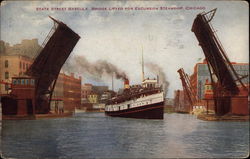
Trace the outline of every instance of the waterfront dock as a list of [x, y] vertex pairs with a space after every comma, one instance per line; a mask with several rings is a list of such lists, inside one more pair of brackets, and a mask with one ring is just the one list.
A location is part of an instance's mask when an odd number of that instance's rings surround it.
[[50, 118], [61, 118], [66, 117], [70, 117], [74, 114], [71, 112], [66, 112], [68, 113], [56, 114], [57, 113], [53, 114], [37, 114], [35, 115], [35, 119]]
[[73, 113], [72, 112], [68, 112], [66, 113], [59, 114], [53, 113], [47, 114], [43, 114], [27, 115], [6, 115], [2, 116], [2, 119], [5, 120], [29, 120], [44, 119], [53, 118], [57, 118], [72, 117]]
[[197, 114], [197, 119], [203, 120], [206, 121], [232, 121], [230, 122], [234, 121], [238, 121], [242, 122], [243, 121], [247, 121], [245, 122], [249, 121], [249, 115], [245, 116], [244, 114], [244, 116], [236, 115], [230, 115], [218, 116], [214, 114], [199, 114], [198, 116]]

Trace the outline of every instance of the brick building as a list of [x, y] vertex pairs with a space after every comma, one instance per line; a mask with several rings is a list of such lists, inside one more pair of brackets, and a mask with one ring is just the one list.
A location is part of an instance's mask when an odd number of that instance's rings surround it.
[[[191, 84], [194, 89], [195, 93], [197, 96], [199, 100], [200, 100], [204, 99], [205, 85], [206, 81], [211, 82], [210, 78], [210, 74], [208, 68], [207, 63], [205, 60], [201, 63], [197, 63], [194, 68], [194, 73], [190, 76], [190, 80]], [[238, 63], [232, 62], [232, 64], [236, 72], [241, 76], [249, 75], [249, 64], [247, 63]], [[247, 84], [249, 83], [248, 79], [249, 79], [248, 77], [242, 79], [243, 83]]]
[[[3, 83], [11, 83], [11, 78], [13, 77], [24, 76], [26, 71], [30, 67], [34, 60], [33, 59], [37, 54], [42, 47], [38, 44], [38, 39], [33, 39], [29, 40], [23, 39], [20, 44], [16, 44], [12, 46], [5, 42], [1, 40], [0, 43], [0, 83], [1, 81], [0, 88], [0, 95], [8, 93], [8, 88], [10, 86]], [[74, 74], [68, 75], [60, 73], [57, 80], [56, 86], [53, 93], [53, 101], [51, 102], [52, 110], [56, 103], [64, 108], [65, 111], [72, 111], [76, 107], [80, 107], [81, 103], [81, 77], [75, 79]]]
[[[81, 103], [81, 78], [75, 78], [73, 74], [69, 75], [71, 76], [61, 73], [60, 73], [57, 80], [56, 86], [54, 90], [53, 97], [55, 99], [57, 99], [58, 104], [63, 106], [65, 111], [71, 111], [76, 107], [80, 107]], [[9, 88], [11, 86], [3, 83], [11, 83], [12, 76], [13, 77], [24, 76], [27, 70], [33, 62], [33, 59], [29, 57], [20, 55], [3, 55], [5, 56], [0, 56], [0, 82], [1, 80], [0, 89], [0, 94], [7, 94]], [[54, 100], [51, 104], [53, 108], [55, 104]]]
[[8, 85], [4, 85], [3, 82], [11, 83], [11, 78], [13, 77], [17, 77], [21, 75], [24, 75], [27, 70], [33, 62], [33, 59], [27, 56], [17, 55], [1, 55], [0, 58], [0, 80], [2, 83], [0, 86], [0, 94], [6, 94], [9, 86]]
[[20, 44], [16, 44], [12, 46], [10, 44], [0, 40], [0, 82], [3, 84], [0, 84], [0, 94], [6, 94], [9, 86], [8, 85], [4, 85], [5, 82], [10, 83], [12, 77], [17, 77], [24, 74], [32, 63], [33, 63], [33, 59], [37, 54], [41, 47], [38, 43], [38, 39], [33, 39], [29, 40], [27, 39], [23, 39]]
[[57, 103], [59, 107], [63, 107], [64, 111], [67, 112], [73, 112], [75, 108], [77, 108], [81, 107], [81, 77], [77, 78], [75, 78], [73, 73], [70, 74], [72, 75], [63, 74], [65, 73], [60, 73], [58, 77], [57, 81], [53, 94], [52, 98], [53, 100], [51, 104], [51, 109], [54, 110], [55, 108], [56, 103]]

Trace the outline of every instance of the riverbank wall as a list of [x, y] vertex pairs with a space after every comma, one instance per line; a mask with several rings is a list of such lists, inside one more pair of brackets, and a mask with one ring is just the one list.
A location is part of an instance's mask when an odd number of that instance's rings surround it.
[[249, 121], [249, 115], [240, 116], [238, 115], [231, 115], [217, 116], [213, 114], [199, 114], [198, 116], [197, 114], [197, 119], [203, 120], [206, 121], [245, 121], [245, 122]]

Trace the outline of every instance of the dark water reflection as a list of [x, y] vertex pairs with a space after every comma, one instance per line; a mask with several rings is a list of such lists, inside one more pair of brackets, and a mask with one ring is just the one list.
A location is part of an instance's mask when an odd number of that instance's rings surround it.
[[11, 121], [4, 121], [2, 124], [2, 142], [1, 149], [5, 157], [24, 158], [171, 158], [218, 157], [226, 158], [233, 157], [246, 157], [249, 152], [249, 122], [209, 122], [197, 120], [195, 116], [179, 114], [165, 114], [165, 118], [163, 121], [159, 120], [144, 120], [106, 117], [103, 113], [85, 113], [80, 116], [69, 118], [58, 119]]

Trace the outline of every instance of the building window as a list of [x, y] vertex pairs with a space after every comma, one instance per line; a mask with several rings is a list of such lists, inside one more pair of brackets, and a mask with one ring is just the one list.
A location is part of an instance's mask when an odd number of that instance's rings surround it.
[[21, 79], [21, 84], [24, 85], [25, 84], [25, 80], [23, 79]]
[[5, 68], [8, 68], [9, 63], [8, 60], [5, 60]]
[[12, 82], [14, 86], [15, 85], [17, 84], [17, 80], [15, 79], [14, 78]]
[[25, 69], [25, 63], [23, 63], [23, 69]]
[[21, 84], [21, 80], [19, 79], [17, 79], [17, 84]]
[[28, 70], [28, 64], [26, 64], [26, 70]]
[[26, 79], [25, 82], [26, 85], [29, 85], [29, 79]]
[[8, 91], [9, 89], [9, 88], [8, 84], [5, 84], [5, 91]]
[[31, 79], [31, 85], [34, 85], [35, 82], [34, 79]]
[[21, 61], [19, 67], [20, 65], [20, 70], [22, 67], [22, 63]]
[[9, 79], [9, 72], [5, 72], [5, 79]]

